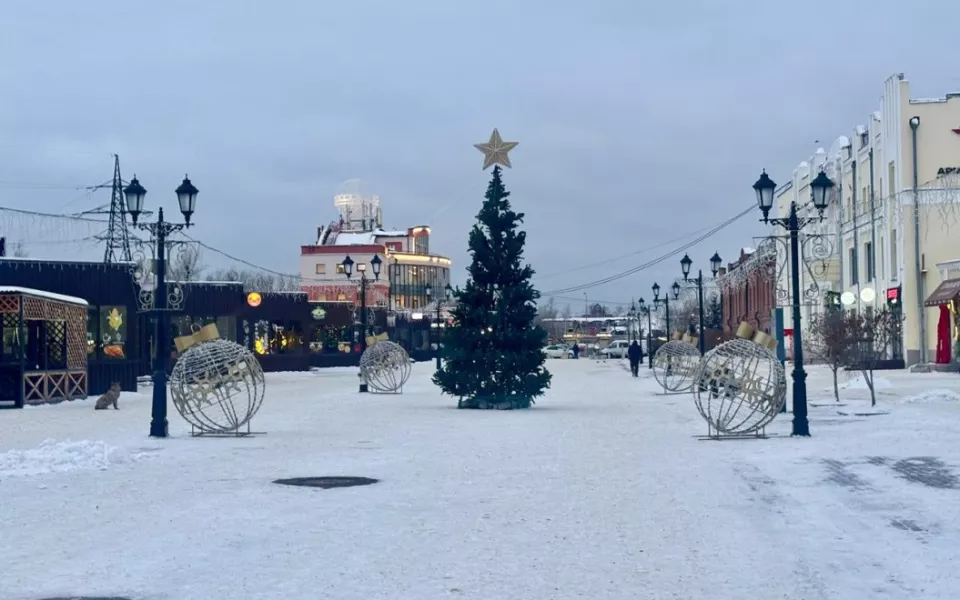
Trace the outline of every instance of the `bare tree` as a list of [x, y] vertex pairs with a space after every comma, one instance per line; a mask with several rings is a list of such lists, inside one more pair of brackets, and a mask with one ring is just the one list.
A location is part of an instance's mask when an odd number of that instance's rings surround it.
[[301, 290], [300, 281], [299, 277], [291, 275], [279, 275], [275, 278], [276, 284], [276, 291], [287, 292], [297, 292]]
[[175, 281], [186, 282], [197, 281], [204, 268], [201, 261], [202, 257], [200, 249], [196, 244], [189, 244], [185, 243], [180, 246], [179, 251], [174, 256], [169, 267], [170, 275]]
[[858, 313], [851, 311], [846, 318], [849, 341], [847, 352], [847, 361], [851, 367], [861, 372], [871, 396], [871, 407], [876, 405], [874, 378], [874, 372], [888, 357], [888, 353], [896, 336], [899, 336], [903, 317], [896, 312], [883, 308], [875, 311], [867, 310]]
[[28, 258], [28, 253], [22, 240], [18, 240], [14, 245], [13, 256], [19, 258]]
[[674, 332], [690, 333], [695, 335], [699, 325], [699, 301], [696, 292], [692, 294], [682, 294], [679, 299], [670, 303], [670, 316], [671, 326]]
[[804, 350], [814, 359], [828, 366], [832, 373], [835, 400], [839, 402], [838, 372], [846, 363], [850, 342], [850, 334], [848, 327], [850, 318], [840, 311], [828, 310], [824, 312], [815, 314], [810, 317], [804, 345]]
[[234, 266], [229, 268], [221, 268], [210, 271], [207, 274], [206, 280], [216, 282], [243, 282], [243, 272]]

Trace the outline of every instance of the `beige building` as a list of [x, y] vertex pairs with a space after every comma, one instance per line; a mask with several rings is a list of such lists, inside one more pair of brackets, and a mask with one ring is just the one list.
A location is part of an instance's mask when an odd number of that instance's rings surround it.
[[[886, 80], [878, 111], [868, 115], [867, 124], [854, 127], [849, 136], [839, 136], [827, 150], [822, 149], [798, 166], [791, 181], [777, 189], [775, 209], [785, 217], [792, 199], [804, 205], [810, 198], [809, 184], [822, 167], [836, 184], [825, 222], [807, 231], [819, 230], [834, 241], [830, 258], [816, 263], [817, 274], [805, 268], [800, 281], [807, 286], [815, 279], [822, 293], [804, 306], [804, 317], [824, 308], [825, 303], [842, 299], [845, 306], [859, 310], [871, 310], [886, 305], [888, 298], [897, 297], [905, 319], [902, 346], [893, 350], [909, 363], [934, 362], [941, 308], [922, 305], [939, 303], [931, 297], [943, 281], [960, 275], [960, 170], [960, 94], [949, 94], [942, 98], [910, 99], [909, 83], [900, 73]], [[784, 272], [780, 285], [787, 289]]]

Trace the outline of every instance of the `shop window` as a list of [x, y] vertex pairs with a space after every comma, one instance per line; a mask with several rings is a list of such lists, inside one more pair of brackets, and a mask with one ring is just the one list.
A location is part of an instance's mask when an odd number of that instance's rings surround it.
[[313, 338], [309, 345], [310, 351], [316, 353], [325, 353], [350, 352], [351, 346], [351, 328], [344, 326], [325, 326], [316, 328], [313, 333]]
[[127, 358], [126, 351], [128, 324], [127, 308], [123, 306], [101, 306], [100, 311], [99, 325], [100, 333], [100, 344], [104, 358], [111, 359], [122, 359]]
[[253, 324], [253, 350], [258, 354], [283, 354], [301, 351], [303, 345], [302, 332], [298, 323], [277, 321], [273, 322], [260, 320]]
[[21, 345], [18, 324], [19, 318], [17, 314], [2, 314], [2, 362], [19, 362], [21, 353]]

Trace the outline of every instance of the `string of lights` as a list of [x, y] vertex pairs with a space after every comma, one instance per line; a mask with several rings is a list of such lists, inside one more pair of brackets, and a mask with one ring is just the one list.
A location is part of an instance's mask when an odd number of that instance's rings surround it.
[[[545, 292], [540, 296], [578, 302], [580, 298], [569, 298], [566, 294], [585, 290], [618, 280], [654, 266], [692, 247], [729, 226], [753, 210], [752, 206], [717, 225], [618, 257], [573, 269], [577, 271], [647, 252], [699, 233], [695, 238], [651, 260], [631, 268], [601, 279], [577, 285]], [[265, 267], [239, 257], [205, 243], [184, 233], [183, 237], [196, 246], [257, 271], [288, 279], [296, 279], [306, 284], [318, 283], [344, 282], [339, 278], [326, 278], [302, 277], [298, 274], [286, 273]], [[80, 214], [58, 214], [5, 207], [0, 207], [0, 216], [7, 213], [29, 217], [64, 220], [87, 223], [107, 224], [107, 220], [94, 218]], [[96, 236], [86, 236], [73, 240], [62, 240], [54, 243], [84, 242], [96, 238]], [[625, 302], [606, 302], [602, 304], [625, 305]], [[552, 274], [542, 278], [556, 275]]]

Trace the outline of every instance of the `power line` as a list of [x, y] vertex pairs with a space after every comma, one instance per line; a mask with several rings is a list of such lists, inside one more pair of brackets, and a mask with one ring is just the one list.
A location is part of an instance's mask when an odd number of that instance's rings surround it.
[[55, 184], [39, 182], [4, 181], [0, 179], [0, 188], [15, 189], [59, 190], [82, 190], [89, 189], [89, 186], [83, 185]]
[[703, 232], [712, 229], [711, 225], [666, 241], [662, 242], [646, 248], [601, 261], [562, 271], [552, 273], [545, 275], [535, 275], [535, 279], [540, 280], [583, 270], [612, 263], [630, 257], [642, 254], [685, 239]]
[[0, 206], [0, 212], [10, 212], [28, 216], [50, 218], [102, 223], [108, 223], [108, 220], [102, 219], [94, 219], [77, 215], [45, 213], [41, 212]]
[[594, 281], [579, 285], [543, 293], [541, 295], [546, 297], [551, 296], [556, 296], [587, 289], [615, 281], [656, 265], [683, 251], [687, 250], [733, 223], [755, 209], [753, 205], [735, 216], [712, 228], [704, 234], [696, 238], [692, 241], [670, 251], [652, 260], [622, 272]]
[[181, 232], [183, 236], [198, 246], [205, 249], [220, 255], [228, 259], [242, 264], [253, 269], [285, 278], [297, 279], [303, 282], [322, 283], [328, 283], [347, 282], [350, 280], [344, 279], [332, 279], [301, 277], [302, 276], [277, 271], [248, 261], [237, 257], [219, 249], [204, 243]]

